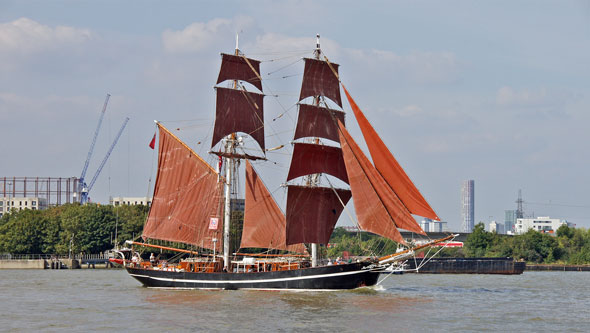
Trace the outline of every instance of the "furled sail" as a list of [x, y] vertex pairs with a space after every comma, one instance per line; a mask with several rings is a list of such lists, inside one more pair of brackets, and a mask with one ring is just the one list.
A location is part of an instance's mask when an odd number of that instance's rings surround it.
[[214, 130], [212, 142], [212, 147], [216, 145], [219, 141], [229, 134], [239, 132], [243, 132], [249, 135], [257, 141], [261, 149], [264, 151], [265, 147], [263, 116], [263, 99], [264, 95], [247, 91], [217, 87], [217, 97], [216, 114]]
[[308, 243], [316, 243], [327, 244], [337, 221], [344, 207], [351, 197], [351, 193], [349, 190], [328, 188], [324, 187], [312, 187], [291, 185], [288, 187], [287, 208], [287, 244]]
[[[222, 193], [222, 183], [218, 183], [218, 173], [203, 160], [199, 156], [165, 128], [158, 122], [159, 134], [158, 167], [153, 200], [143, 232], [142, 237], [189, 244], [211, 249], [215, 247], [213, 239], [219, 237], [217, 229], [210, 229], [211, 219], [219, 219], [222, 213], [221, 199]], [[221, 242], [218, 243], [217, 250], [221, 247]]]
[[260, 70], [260, 61], [237, 55], [222, 54], [222, 63], [217, 82], [217, 84], [227, 80], [241, 80], [249, 83], [253, 85], [261, 91], [262, 91], [262, 83], [259, 76]]
[[240, 248], [266, 248], [291, 251], [289, 252], [303, 253], [305, 248], [302, 244], [286, 245], [286, 221], [285, 216], [278, 206], [270, 193], [248, 160], [246, 163], [246, 179], [245, 186], [246, 190], [245, 201], [245, 209], [242, 236]]
[[391, 187], [395, 193], [411, 213], [417, 215], [429, 218], [435, 220], [441, 220], [424, 198], [378, 135], [348, 92], [343, 85], [344, 91], [354, 113], [367, 145], [374, 163], [375, 167]]
[[324, 96], [330, 99], [342, 108], [342, 105], [338, 78], [334, 74], [330, 66], [331, 65], [335, 72], [338, 73], [338, 64], [331, 63], [330, 65], [327, 62], [315, 59], [305, 58], [305, 64], [301, 90], [299, 100], [302, 100], [308, 97], [315, 96]]
[[398, 242], [404, 242], [396, 227], [422, 234], [425, 234], [407, 209], [392, 190], [385, 180], [373, 166], [342, 124], [340, 122], [341, 145], [348, 174], [356, 212], [359, 224], [362, 230], [369, 231], [389, 238]]

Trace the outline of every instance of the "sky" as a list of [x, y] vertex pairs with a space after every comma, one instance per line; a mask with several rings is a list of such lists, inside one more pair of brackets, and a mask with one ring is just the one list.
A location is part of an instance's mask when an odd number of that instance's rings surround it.
[[[159, 120], [211, 162], [209, 154], [215, 99], [214, 87], [220, 64], [220, 52], [233, 53], [238, 32], [240, 50], [250, 57], [262, 60], [261, 71], [264, 79], [266, 132], [270, 136], [268, 146], [290, 143], [297, 114], [295, 109], [303, 70], [302, 57], [312, 57], [316, 34], [320, 34], [323, 53], [340, 67], [340, 77], [384, 141], [433, 208], [452, 230], [461, 229], [461, 181], [475, 179], [475, 221], [504, 220], [504, 210], [515, 209], [518, 190], [522, 188], [525, 214], [566, 219], [580, 227], [590, 227], [589, 152], [590, 134], [590, 2], [584, 1], [226, 1], [0, 1], [0, 176], [79, 177], [85, 160], [106, 94], [112, 94], [86, 179], [92, 177], [126, 116], [130, 121], [91, 192], [92, 201], [107, 203], [110, 196], [146, 196], [155, 179], [156, 153], [147, 146], [155, 131], [154, 120]], [[282, 206], [289, 148], [268, 154], [269, 163], [255, 165]], [[358, 140], [361, 136], [346, 101], [347, 125]], [[350, 225], [343, 217], [338, 224]]]

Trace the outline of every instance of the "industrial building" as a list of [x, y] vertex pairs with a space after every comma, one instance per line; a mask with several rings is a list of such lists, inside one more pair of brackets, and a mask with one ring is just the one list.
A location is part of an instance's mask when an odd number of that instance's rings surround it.
[[0, 218], [6, 213], [17, 210], [18, 211], [25, 209], [38, 210], [47, 209], [47, 202], [45, 198], [35, 197], [0, 197]]
[[461, 201], [462, 207], [461, 211], [462, 215], [462, 232], [466, 232], [469, 233], [473, 231], [474, 225], [474, 180], [467, 180], [463, 182], [461, 190]]
[[515, 226], [515, 234], [523, 234], [532, 229], [540, 232], [554, 234], [560, 226], [565, 225], [572, 227], [575, 225], [564, 220], [547, 217], [538, 217], [536, 218], [517, 218]]

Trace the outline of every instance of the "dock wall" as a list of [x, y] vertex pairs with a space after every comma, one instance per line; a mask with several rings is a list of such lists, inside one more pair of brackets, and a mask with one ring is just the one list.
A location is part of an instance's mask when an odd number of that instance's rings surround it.
[[35, 259], [33, 260], [0, 260], [0, 269], [45, 269], [47, 265], [47, 261], [43, 259]]

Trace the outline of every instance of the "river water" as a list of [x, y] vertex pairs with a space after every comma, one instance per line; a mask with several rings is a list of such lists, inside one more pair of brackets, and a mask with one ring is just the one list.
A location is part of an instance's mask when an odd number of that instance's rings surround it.
[[207, 331], [319, 332], [464, 331], [590, 331], [590, 272], [527, 272], [518, 276], [406, 274], [389, 276], [378, 289], [361, 289], [354, 291], [316, 292], [222, 291], [176, 291], [144, 288], [123, 270], [85, 269], [79, 270], [0, 270], [0, 331], [136, 331], [147, 332], [170, 331], [190, 332]]

